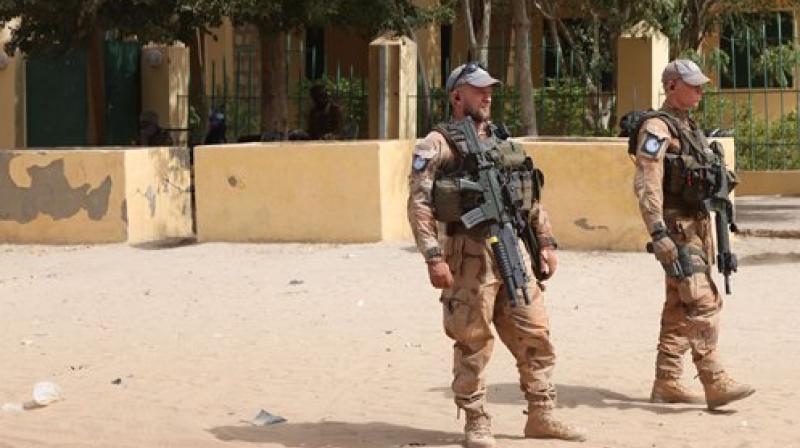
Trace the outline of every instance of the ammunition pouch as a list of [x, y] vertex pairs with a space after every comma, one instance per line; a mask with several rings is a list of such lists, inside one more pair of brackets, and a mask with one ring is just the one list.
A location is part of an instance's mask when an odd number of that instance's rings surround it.
[[665, 207], [684, 208], [695, 209], [700, 207], [703, 201], [710, 198], [719, 188], [721, 183], [717, 175], [720, 169], [720, 165], [704, 165], [700, 163], [691, 155], [666, 154], [665, 159], [664, 186]]
[[434, 182], [433, 195], [433, 202], [434, 216], [438, 221], [446, 223], [460, 222], [461, 216], [466, 212], [480, 205], [482, 200], [482, 196], [481, 192], [465, 188], [464, 179], [455, 177], [443, 177], [438, 179]]
[[[458, 153], [460, 160], [458, 166], [443, 171], [435, 181], [432, 194], [434, 215], [438, 221], [446, 223], [460, 223], [463, 214], [481, 205], [483, 200], [483, 191], [476, 188], [475, 175], [478, 171], [478, 164], [476, 155], [466, 151], [463, 144], [464, 137], [458, 128], [443, 124], [435, 128], [447, 139], [449, 145]], [[522, 211], [530, 211], [534, 203], [539, 200], [544, 183], [544, 176], [519, 144], [495, 137], [493, 145], [485, 153], [503, 179], [502, 183], [507, 186], [508, 197], [503, 199], [509, 199], [515, 207]]]
[[[529, 211], [540, 197], [544, 182], [544, 174], [535, 167], [531, 158], [525, 154], [520, 146], [508, 141], [503, 141], [487, 151], [498, 171], [505, 179], [510, 199], [514, 206], [523, 211]], [[460, 168], [451, 173], [445, 173], [435, 180], [432, 194], [435, 218], [440, 222], [449, 223], [459, 222], [463, 214], [481, 205], [483, 198], [483, 192], [476, 188], [470, 173], [477, 173], [477, 162], [474, 154], [465, 154]]]

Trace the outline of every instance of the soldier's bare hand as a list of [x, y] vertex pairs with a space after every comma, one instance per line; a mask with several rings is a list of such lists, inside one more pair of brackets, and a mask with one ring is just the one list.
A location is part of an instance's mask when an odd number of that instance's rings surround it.
[[431, 285], [438, 289], [445, 289], [451, 287], [453, 284], [453, 277], [448, 264], [443, 260], [428, 262], [428, 272]]
[[540, 256], [542, 269], [542, 273], [544, 274], [544, 279], [548, 279], [552, 277], [556, 271], [558, 264], [558, 259], [555, 250], [551, 247], [546, 247], [541, 250]]
[[665, 236], [653, 241], [653, 250], [656, 258], [663, 264], [668, 265], [674, 263], [678, 258], [677, 248], [674, 242], [671, 238]]

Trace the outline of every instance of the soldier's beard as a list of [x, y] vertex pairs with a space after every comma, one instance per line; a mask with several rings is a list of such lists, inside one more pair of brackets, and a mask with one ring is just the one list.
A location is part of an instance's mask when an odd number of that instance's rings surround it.
[[490, 116], [489, 112], [485, 112], [479, 108], [465, 107], [464, 114], [471, 117], [474, 121], [479, 122], [483, 122], [488, 120]]

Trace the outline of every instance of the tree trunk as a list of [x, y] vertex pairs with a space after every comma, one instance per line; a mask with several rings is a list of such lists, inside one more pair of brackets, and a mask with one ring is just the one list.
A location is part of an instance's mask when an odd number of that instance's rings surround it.
[[197, 144], [203, 141], [205, 134], [207, 120], [209, 111], [206, 105], [205, 90], [203, 80], [202, 66], [203, 48], [201, 41], [204, 35], [200, 32], [194, 32], [188, 40], [187, 44], [189, 49], [190, 67], [189, 101], [190, 115], [191, 118], [191, 111], [195, 111], [197, 123], [193, 126], [189, 126], [193, 133], [189, 135], [189, 144]]
[[472, 12], [471, 0], [462, 0], [464, 11], [464, 18], [470, 45], [470, 53], [471, 59], [479, 62], [485, 66], [488, 66], [488, 49], [490, 32], [491, 14], [491, 0], [481, 0], [481, 15], [480, 17], [481, 25], [478, 31], [479, 37], [476, 37], [475, 24]]
[[261, 54], [261, 133], [277, 133], [282, 138], [286, 138], [288, 131], [288, 95], [286, 83], [287, 68], [286, 63], [285, 33], [272, 31], [266, 26], [259, 26]]
[[93, 32], [89, 42], [87, 66], [87, 86], [88, 106], [89, 124], [88, 122], [89, 144], [93, 146], [103, 146], [105, 143], [105, 122], [106, 106], [105, 83], [104, 48], [104, 31], [99, 29]]
[[515, 78], [520, 94], [522, 118], [522, 130], [524, 135], [534, 136], [538, 135], [531, 72], [531, 64], [529, 47], [530, 33], [530, 22], [527, 11], [526, 0], [512, 0], [513, 14], [513, 26], [515, 38]]
[[480, 35], [478, 42], [479, 46], [477, 60], [481, 62], [484, 67], [488, 67], [489, 47], [490, 30], [491, 20], [491, 0], [482, 0], [482, 11]]
[[[421, 99], [422, 107], [422, 122], [426, 124], [430, 123], [432, 114], [431, 105], [432, 102], [430, 84], [427, 74], [425, 62], [419, 43], [420, 42], [416, 37], [416, 33], [410, 26], [407, 20], [404, 18], [404, 25], [407, 35], [417, 42], [417, 66], [420, 83], [420, 87], [422, 88], [422, 97], [418, 99], [418, 105]], [[447, 74], [443, 74], [443, 76], [447, 76]]]
[[686, 9], [683, 14], [684, 18], [684, 25], [681, 29], [677, 45], [671, 48], [671, 52], [670, 59], [678, 58], [683, 51], [690, 50], [699, 51], [703, 36], [703, 31], [706, 19], [704, 1], [691, 1], [686, 4]]

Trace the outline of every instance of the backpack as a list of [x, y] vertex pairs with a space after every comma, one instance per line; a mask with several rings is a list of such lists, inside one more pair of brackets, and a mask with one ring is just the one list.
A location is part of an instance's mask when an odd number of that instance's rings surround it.
[[628, 152], [631, 156], [635, 156], [637, 148], [637, 137], [643, 123], [648, 119], [656, 117], [662, 118], [669, 128], [673, 135], [679, 135], [677, 126], [673, 117], [665, 112], [651, 109], [644, 111], [633, 111], [626, 114], [620, 119], [620, 129], [619, 137], [628, 137]]

